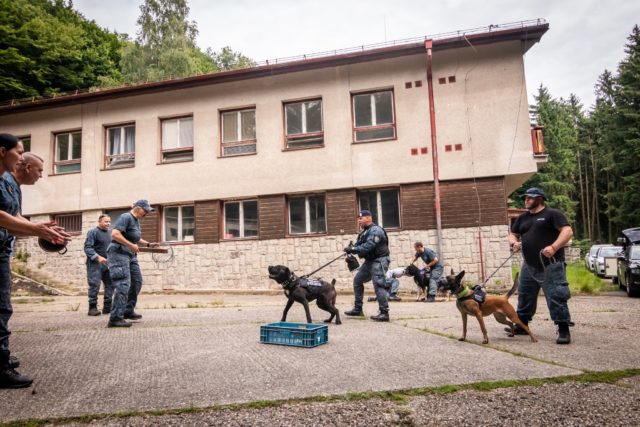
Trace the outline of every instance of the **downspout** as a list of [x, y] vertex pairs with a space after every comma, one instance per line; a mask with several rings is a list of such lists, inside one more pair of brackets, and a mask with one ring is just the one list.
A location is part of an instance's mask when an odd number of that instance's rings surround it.
[[440, 199], [439, 175], [436, 132], [434, 99], [433, 90], [432, 63], [432, 40], [425, 40], [425, 46], [427, 53], [426, 61], [427, 75], [427, 83], [429, 102], [429, 107], [431, 134], [431, 145], [435, 199], [436, 230], [437, 232], [437, 252], [440, 258], [443, 259], [442, 246], [441, 206]]

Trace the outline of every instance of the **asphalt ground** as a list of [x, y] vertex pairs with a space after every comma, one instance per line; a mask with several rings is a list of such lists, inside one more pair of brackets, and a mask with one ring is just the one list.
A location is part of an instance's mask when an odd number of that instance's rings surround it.
[[[527, 336], [506, 337], [502, 326], [491, 317], [485, 318], [491, 344], [484, 346], [477, 320], [469, 318], [468, 342], [458, 342], [462, 324], [454, 300], [432, 303], [414, 302], [412, 296], [403, 295], [403, 301], [391, 303], [391, 323], [382, 323], [342, 315], [343, 325], [330, 324], [328, 343], [312, 349], [259, 343], [259, 326], [279, 321], [286, 299], [281, 295], [140, 295], [139, 312], [145, 317], [129, 329], [107, 328], [107, 316], [88, 317], [86, 297], [15, 297], [11, 347], [23, 366], [18, 370], [35, 378], [33, 387], [20, 390], [0, 390], [0, 421], [17, 423], [27, 420], [49, 420], [57, 424], [132, 425], [457, 425], [467, 423], [457, 409], [476, 401], [469, 411], [495, 407], [512, 414], [513, 402], [523, 396], [540, 396], [540, 408], [554, 407], [549, 398], [555, 389], [558, 396], [573, 395], [574, 425], [625, 425], [639, 424], [638, 401], [640, 394], [638, 377], [631, 375], [618, 384], [583, 385], [579, 383], [545, 384], [528, 391], [525, 386], [484, 392], [470, 390], [458, 392], [439, 402], [432, 396], [420, 396], [398, 403], [394, 399], [378, 398], [376, 392], [433, 388], [503, 381], [507, 384], [605, 371], [636, 370], [640, 367], [640, 301], [618, 292], [600, 296], [573, 296], [569, 305], [575, 323], [570, 346], [555, 345], [555, 330], [542, 297], [538, 304], [538, 315], [530, 325], [539, 342], [533, 344]], [[593, 424], [587, 422], [593, 409], [600, 394], [624, 394], [631, 402], [632, 417], [621, 416], [611, 401], [599, 413]], [[536, 423], [525, 413], [507, 420], [535, 425], [557, 422], [555, 414]], [[290, 310], [288, 322], [305, 322], [304, 309], [298, 303]], [[338, 295], [340, 313], [351, 307], [351, 295]], [[316, 323], [329, 316], [313, 304], [311, 314]], [[366, 316], [377, 314], [377, 303], [365, 303]], [[492, 425], [478, 414], [470, 424]], [[311, 402], [332, 395], [337, 401]], [[559, 398], [558, 406], [565, 409], [568, 403]], [[453, 412], [447, 403], [455, 401]], [[361, 397], [352, 402], [354, 393]]]

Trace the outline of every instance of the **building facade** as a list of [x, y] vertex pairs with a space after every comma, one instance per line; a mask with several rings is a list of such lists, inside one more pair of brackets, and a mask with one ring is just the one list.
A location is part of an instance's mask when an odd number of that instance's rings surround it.
[[[274, 289], [265, 271], [269, 264], [285, 264], [302, 275], [333, 259], [357, 234], [357, 209], [368, 208], [389, 234], [393, 267], [409, 263], [415, 239], [440, 250], [446, 265], [456, 270], [465, 269], [469, 278], [481, 281], [508, 257], [506, 197], [536, 171], [541, 158], [532, 146], [523, 55], [549, 29], [545, 22], [533, 21], [426, 39], [327, 54], [182, 79], [9, 103], [0, 106], [0, 130], [21, 136], [45, 161], [45, 177], [34, 186], [24, 188], [23, 214], [35, 221], [55, 219], [77, 235], [63, 256], [42, 253], [32, 238], [21, 241], [19, 248], [29, 253], [29, 262], [79, 285], [84, 285], [83, 237], [104, 211], [116, 217], [138, 199], [146, 198], [158, 209], [141, 221], [145, 240], [168, 242], [176, 254], [171, 262], [155, 263], [149, 254], [140, 254], [146, 289]], [[318, 275], [338, 278], [337, 287], [351, 288], [351, 276], [343, 262], [333, 263]], [[496, 287], [510, 280], [509, 264], [491, 279]]]

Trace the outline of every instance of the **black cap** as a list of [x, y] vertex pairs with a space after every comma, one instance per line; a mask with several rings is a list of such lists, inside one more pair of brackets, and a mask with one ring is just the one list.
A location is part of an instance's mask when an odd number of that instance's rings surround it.
[[546, 200], [546, 197], [543, 190], [539, 188], [535, 187], [531, 187], [533, 188], [528, 189], [522, 197], [524, 198], [527, 197], [531, 197], [535, 198], [536, 197], [540, 197]]
[[368, 210], [364, 209], [359, 211], [359, 217], [372, 216], [371, 212]]
[[154, 212], [154, 209], [153, 209], [148, 201], [144, 199], [140, 199], [142, 200], [139, 200], [134, 203], [134, 207], [139, 207], [146, 211], [145, 212], [149, 213], [150, 212]]

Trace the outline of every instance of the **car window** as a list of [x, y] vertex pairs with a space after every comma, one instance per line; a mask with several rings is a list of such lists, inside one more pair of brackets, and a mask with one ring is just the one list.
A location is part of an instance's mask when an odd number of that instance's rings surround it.
[[599, 257], [613, 257], [617, 255], [617, 253], [621, 251], [623, 249], [620, 247], [606, 247], [601, 249], [599, 253]]
[[630, 259], [639, 260], [640, 260], [640, 246], [632, 246], [630, 252]]
[[603, 250], [608, 247], [602, 246], [601, 246], [597, 248], [596, 256], [598, 257], [602, 257], [603, 251]]

